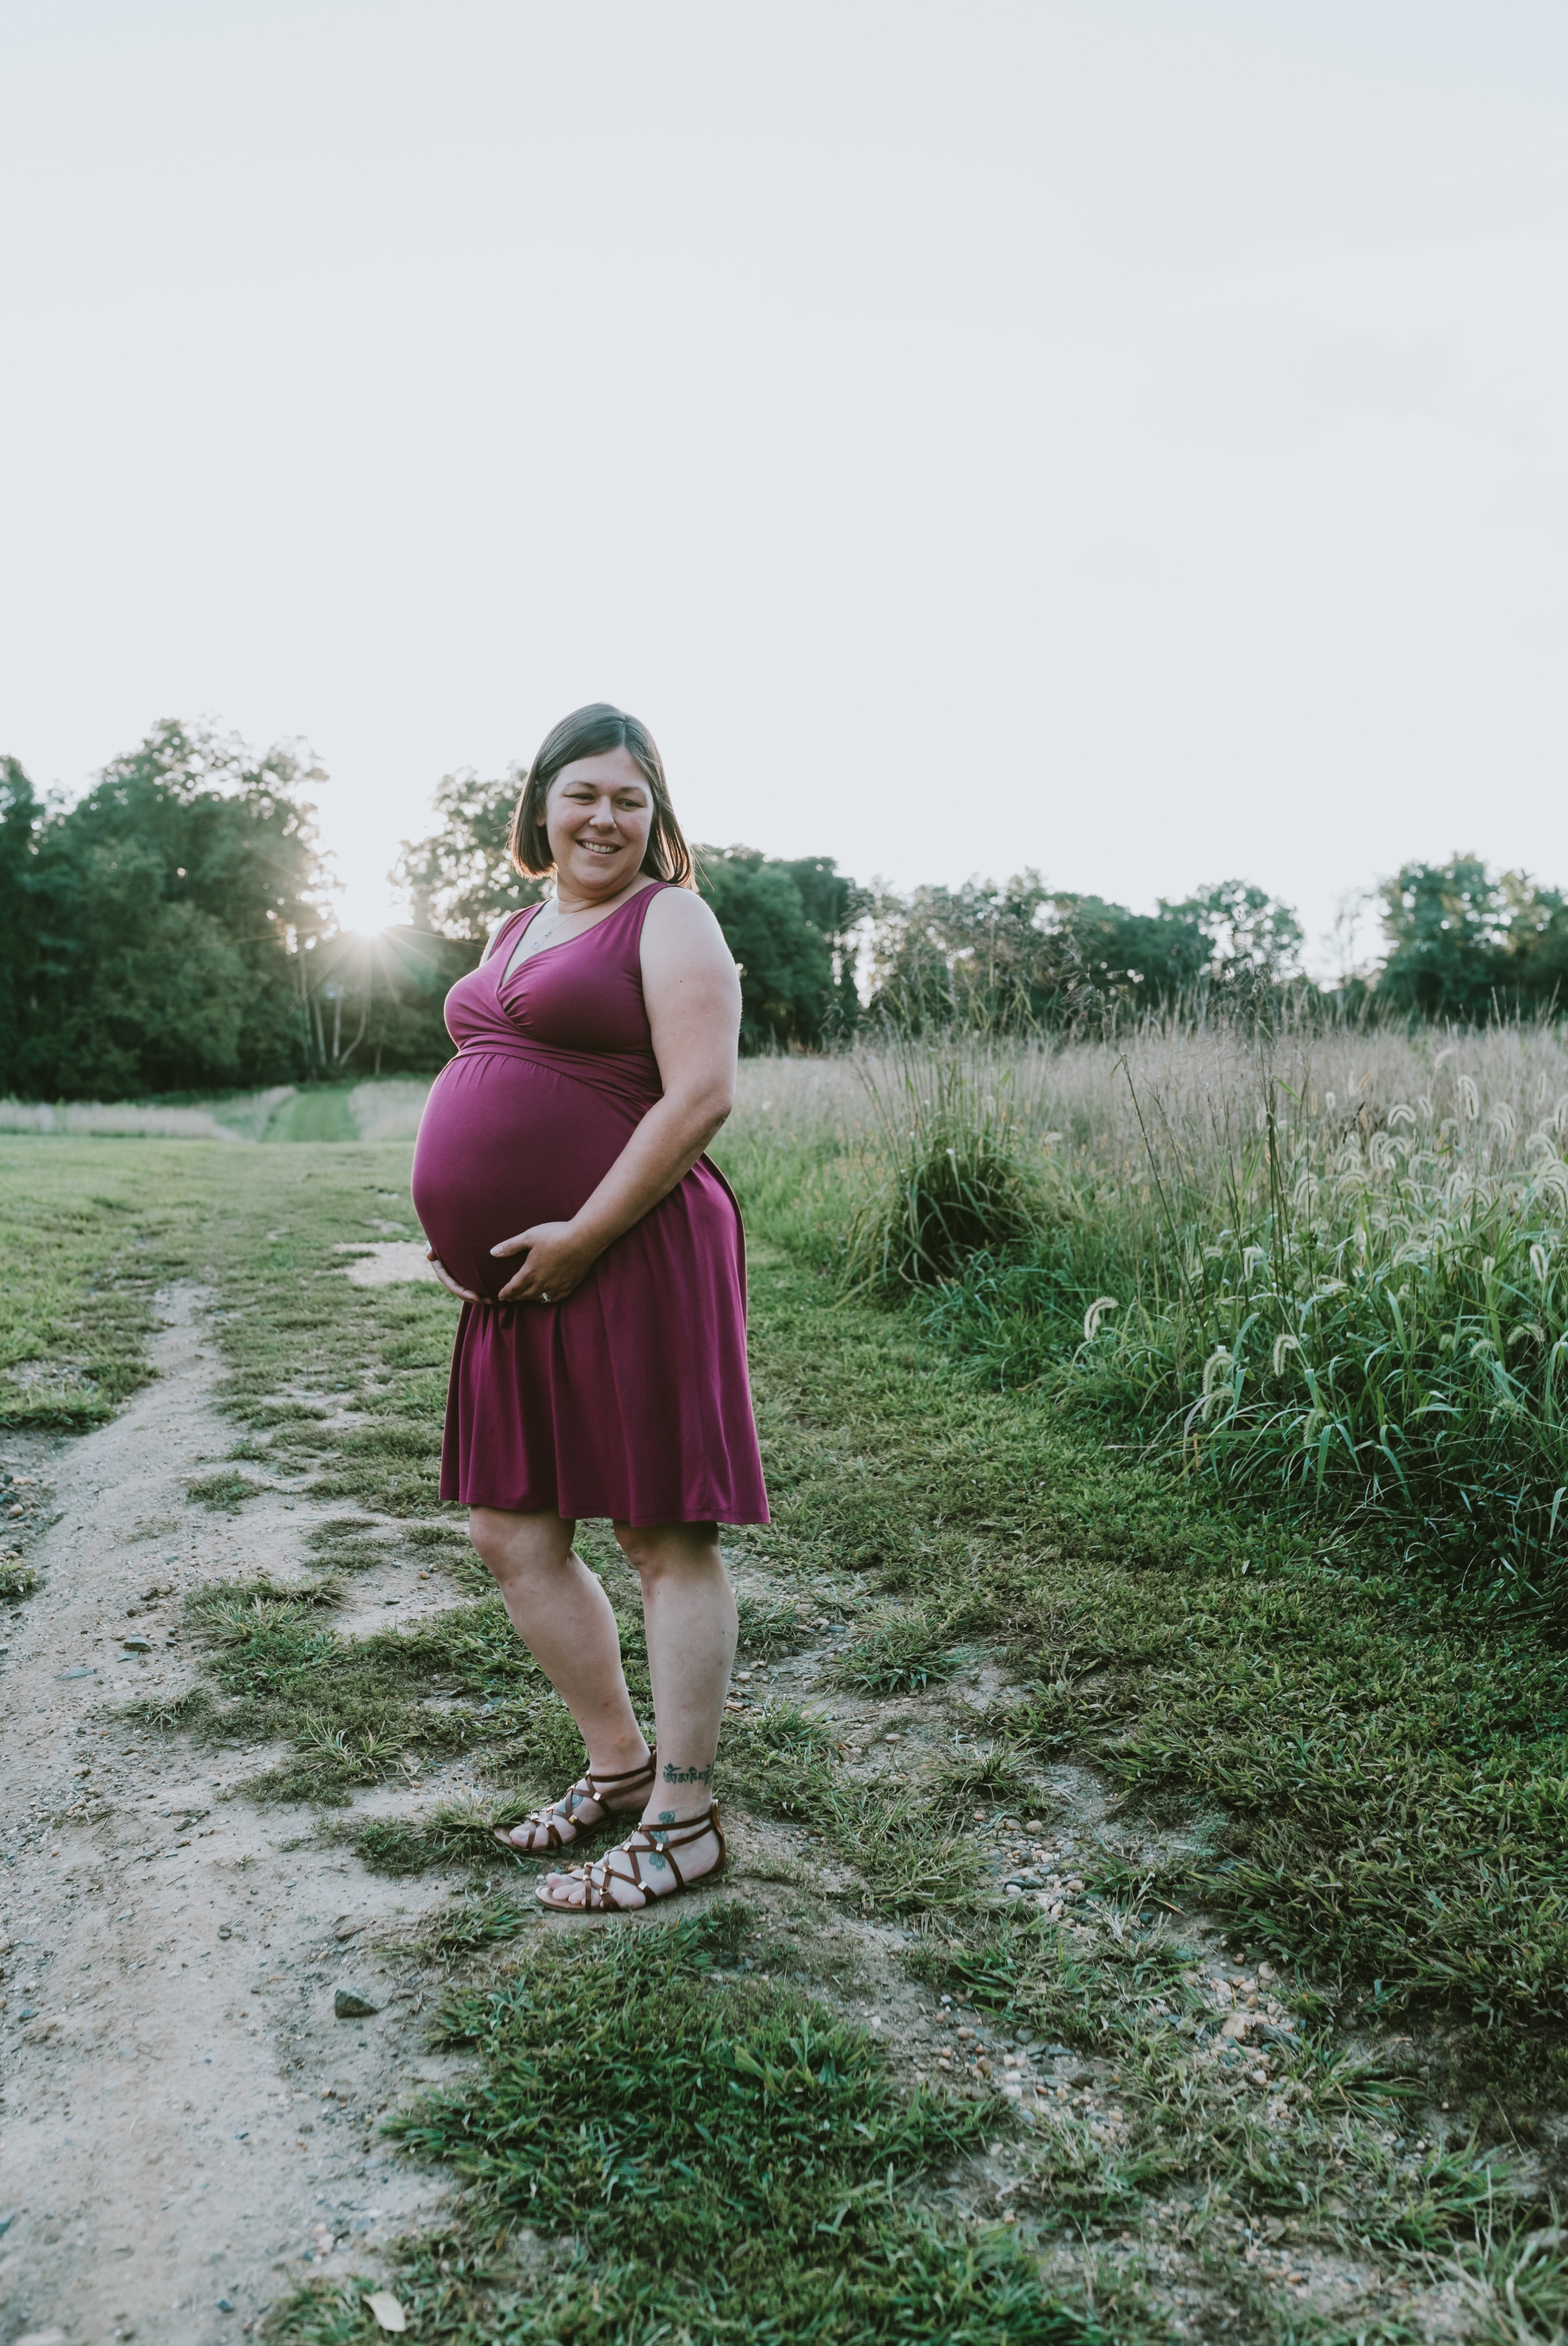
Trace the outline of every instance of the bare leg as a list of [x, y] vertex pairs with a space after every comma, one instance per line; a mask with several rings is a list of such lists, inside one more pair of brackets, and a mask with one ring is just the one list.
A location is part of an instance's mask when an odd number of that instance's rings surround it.
[[[643, 1825], [657, 1831], [706, 1816], [710, 1803], [713, 1770], [737, 1638], [736, 1604], [719, 1554], [716, 1525], [705, 1524], [636, 1527], [616, 1523], [616, 1536], [642, 1582], [648, 1657], [655, 1704], [659, 1775], [643, 1814]], [[687, 1880], [696, 1879], [718, 1863], [719, 1844], [711, 1833], [681, 1846], [677, 1863]], [[572, 1899], [574, 1880], [580, 1898], [580, 1876], [552, 1874], [557, 1898]], [[640, 1903], [635, 1891], [623, 1903]], [[645, 1873], [657, 1862], [644, 1857]]]
[[[615, 1615], [601, 1586], [572, 1547], [575, 1525], [554, 1515], [524, 1515], [475, 1507], [470, 1515], [470, 1537], [497, 1584], [513, 1626], [570, 1710], [585, 1738], [591, 1770], [599, 1776], [619, 1775], [634, 1769], [648, 1755], [626, 1686]], [[596, 1823], [603, 1812], [598, 1804], [579, 1797], [565, 1815], [582, 1827]], [[518, 1850], [550, 1846], [544, 1827], [513, 1841]]]

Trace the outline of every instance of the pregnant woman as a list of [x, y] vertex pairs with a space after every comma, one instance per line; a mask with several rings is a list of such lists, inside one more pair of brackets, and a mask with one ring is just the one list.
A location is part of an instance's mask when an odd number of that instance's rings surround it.
[[[718, 1872], [726, 1860], [711, 1777], [736, 1639], [736, 1606], [718, 1547], [718, 1525], [769, 1519], [745, 1363], [744, 1245], [737, 1201], [704, 1151], [732, 1107], [740, 1004], [737, 968], [711, 913], [693, 890], [692, 865], [653, 740], [631, 716], [601, 703], [578, 710], [551, 731], [532, 764], [514, 820], [510, 853], [524, 873], [554, 873], [553, 895], [501, 923], [480, 965], [450, 992], [444, 1015], [458, 1051], [433, 1086], [416, 1146], [412, 1195], [439, 1276], [463, 1301], [451, 1371], [441, 1494], [468, 1504], [472, 1542], [499, 1586], [512, 1622], [582, 1729], [588, 1765], [567, 1793], [497, 1839], [520, 1852], [563, 1850], [612, 1813], [640, 1813], [638, 1827], [598, 1862], [547, 1875], [537, 1894], [568, 1911], [641, 1906]], [[613, 1608], [572, 1544], [582, 1516], [606, 1517], [641, 1581], [657, 1738], [651, 1754], [628, 1699]]]

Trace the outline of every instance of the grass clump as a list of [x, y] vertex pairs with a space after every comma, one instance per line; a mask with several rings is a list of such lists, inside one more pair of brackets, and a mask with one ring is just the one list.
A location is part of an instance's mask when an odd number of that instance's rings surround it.
[[953, 1277], [983, 1249], [1007, 1250], [1028, 1240], [1037, 1216], [1006, 1071], [991, 1055], [972, 1055], [955, 1049], [940, 1055], [911, 1050], [894, 1056], [871, 1090], [875, 1114], [872, 1167], [867, 1195], [845, 1234], [844, 1273], [853, 1287], [895, 1293], [938, 1284]]
[[1554, 2207], [1549, 2225], [1505, 2227], [1499, 2236], [1490, 2228], [1476, 2249], [1460, 2259], [1461, 2293], [1470, 2322], [1468, 2335], [1474, 2346], [1552, 2346], [1568, 2335], [1568, 2238]]
[[769, 1659], [794, 1653], [811, 1641], [815, 1618], [808, 1606], [800, 1601], [766, 1602], [743, 1592], [737, 1598], [739, 1650], [751, 1659]]
[[33, 1567], [11, 1559], [2, 1559], [0, 1563], [0, 1601], [20, 1601], [34, 1592], [37, 1585], [37, 1575]]
[[408, 1877], [430, 1871], [479, 1863], [489, 1866], [504, 1861], [504, 1854], [493, 1840], [495, 1818], [455, 1803], [442, 1806], [426, 1819], [377, 1818], [361, 1824], [351, 1833], [351, 1846], [368, 1871], [383, 1876]]
[[901, 1613], [891, 1613], [867, 1628], [833, 1658], [829, 1674], [835, 1684], [872, 1695], [890, 1696], [915, 1692], [949, 1678], [970, 1658], [952, 1642], [954, 1630], [962, 1617], [917, 1606]]
[[210, 1691], [199, 1686], [178, 1695], [141, 1697], [126, 1705], [120, 1716], [131, 1724], [162, 1733], [199, 1733], [210, 1727], [215, 1714]]
[[231, 1469], [188, 1480], [185, 1485], [187, 1499], [213, 1512], [234, 1513], [245, 1501], [263, 1494], [264, 1486]]

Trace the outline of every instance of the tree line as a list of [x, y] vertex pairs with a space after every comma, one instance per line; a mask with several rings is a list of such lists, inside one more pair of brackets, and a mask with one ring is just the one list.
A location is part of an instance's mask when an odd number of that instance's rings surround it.
[[[321, 770], [287, 746], [256, 754], [241, 743], [168, 719], [103, 771], [76, 802], [40, 796], [15, 759], [0, 759], [0, 1090], [24, 1098], [119, 1097], [430, 1070], [449, 1054], [441, 1007], [451, 984], [474, 964], [496, 919], [542, 892], [507, 863], [504, 842], [522, 774], [447, 776], [437, 789], [431, 832], [403, 846], [392, 876], [409, 899], [410, 920], [365, 940], [337, 924], [310, 796]], [[700, 883], [741, 969], [744, 1047], [822, 1047], [879, 1020], [921, 1028], [958, 1022], [1027, 1031], [1090, 1032], [1149, 1011], [1230, 1010], [1254, 1017], [1288, 1000], [1343, 1015], [1480, 1022], [1499, 1015], [1553, 1014], [1568, 997], [1568, 899], [1518, 872], [1495, 873], [1473, 855], [1406, 866], [1380, 890], [1385, 951], [1375, 967], [1336, 988], [1317, 988], [1298, 974], [1302, 931], [1290, 907], [1248, 882], [1227, 882], [1140, 914], [1104, 899], [1051, 888], [1033, 871], [1000, 882], [932, 883], [903, 895], [858, 883], [826, 856], [779, 860], [736, 846], [700, 848]]]

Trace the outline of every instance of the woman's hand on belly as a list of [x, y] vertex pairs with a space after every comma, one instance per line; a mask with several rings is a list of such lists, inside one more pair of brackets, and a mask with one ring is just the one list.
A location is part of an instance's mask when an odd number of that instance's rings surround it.
[[432, 1265], [440, 1282], [455, 1296], [467, 1302], [479, 1303], [487, 1300], [461, 1285], [449, 1274], [433, 1248], [428, 1248], [426, 1259]]
[[555, 1304], [565, 1300], [580, 1284], [603, 1249], [585, 1236], [574, 1221], [542, 1222], [489, 1250], [494, 1257], [504, 1258], [524, 1252], [524, 1261], [499, 1294], [500, 1302], [533, 1302]]

